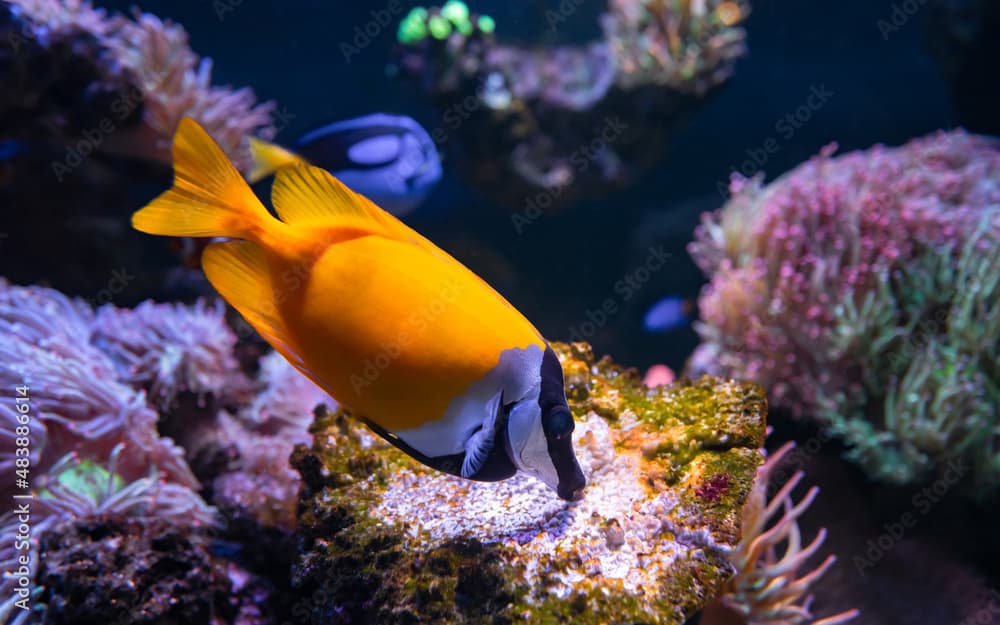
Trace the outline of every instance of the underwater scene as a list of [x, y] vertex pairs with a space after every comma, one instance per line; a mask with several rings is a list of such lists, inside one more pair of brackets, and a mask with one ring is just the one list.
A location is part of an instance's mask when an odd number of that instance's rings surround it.
[[1000, 625], [1000, 3], [990, 0], [431, 0], [344, 2], [312, 0], [0, 0], [0, 625], [840, 625]]

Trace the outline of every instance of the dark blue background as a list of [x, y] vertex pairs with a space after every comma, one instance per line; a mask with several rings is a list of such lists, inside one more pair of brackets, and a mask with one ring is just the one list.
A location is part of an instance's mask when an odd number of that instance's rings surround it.
[[[690, 328], [655, 337], [641, 331], [641, 316], [647, 306], [667, 293], [695, 297], [703, 279], [684, 251], [700, 211], [720, 206], [719, 184], [771, 136], [780, 149], [769, 156], [764, 168], [769, 181], [814, 154], [824, 145], [836, 140], [842, 151], [867, 147], [880, 142], [895, 144], [936, 129], [956, 126], [947, 85], [923, 45], [925, 7], [885, 39], [877, 24], [892, 15], [892, 2], [863, 0], [817, 3], [798, 0], [756, 1], [747, 24], [749, 53], [739, 61], [732, 81], [705, 103], [674, 141], [662, 163], [630, 191], [539, 219], [518, 236], [508, 214], [448, 174], [424, 208], [407, 220], [490, 281], [534, 321], [550, 339], [564, 339], [608, 298], [617, 299], [621, 309], [591, 338], [598, 352], [612, 352], [620, 361], [643, 366], [660, 361], [678, 367], [697, 342]], [[381, 110], [408, 113], [432, 128], [441, 123], [440, 113], [427, 105], [414, 86], [387, 76], [397, 23], [414, 2], [337, 3], [314, 0], [221, 0], [233, 9], [218, 17], [220, 2], [147, 0], [142, 9], [181, 22], [190, 31], [193, 50], [215, 59], [215, 83], [252, 86], [262, 99], [272, 99], [295, 117], [277, 138], [287, 142], [317, 123]], [[557, 8], [558, 2], [491, 2], [472, 2], [473, 10], [494, 15], [500, 39], [555, 42], [582, 41], [599, 36], [596, 19], [604, 3], [588, 0], [553, 31], [546, 20], [546, 7]], [[673, 253], [670, 265], [654, 275], [631, 302], [620, 301], [613, 284], [645, 260], [650, 245], [661, 242]], [[777, 122], [806, 102], [812, 88], [822, 86], [834, 95], [789, 139], [776, 132]], [[355, 37], [355, 29], [372, 20], [372, 10], [390, 10], [399, 6], [391, 23], [347, 63], [340, 47]], [[126, 10], [129, 2], [104, 2], [103, 6]]]

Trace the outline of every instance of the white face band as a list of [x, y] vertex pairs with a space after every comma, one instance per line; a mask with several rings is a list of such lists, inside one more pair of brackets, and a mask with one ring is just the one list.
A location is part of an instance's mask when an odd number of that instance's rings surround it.
[[511, 458], [518, 469], [541, 480], [553, 489], [558, 489], [559, 481], [557, 472], [548, 452], [548, 444], [543, 430], [539, 405], [533, 401], [527, 400], [516, 403], [508, 416], [508, 441], [510, 445]]

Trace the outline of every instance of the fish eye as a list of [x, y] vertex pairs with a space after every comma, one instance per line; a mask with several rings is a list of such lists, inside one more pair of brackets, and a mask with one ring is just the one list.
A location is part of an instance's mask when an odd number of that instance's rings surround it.
[[542, 426], [547, 439], [561, 440], [567, 437], [573, 432], [575, 425], [574, 419], [566, 406], [558, 406], [548, 411], [542, 418]]

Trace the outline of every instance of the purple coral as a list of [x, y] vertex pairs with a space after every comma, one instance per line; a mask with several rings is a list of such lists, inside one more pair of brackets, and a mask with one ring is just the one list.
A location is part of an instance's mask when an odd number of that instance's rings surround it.
[[174, 304], [158, 304], [147, 301], [132, 309], [120, 309], [110, 305], [99, 309], [92, 324], [92, 343], [108, 355], [113, 362], [119, 378], [138, 388], [145, 389], [154, 403], [162, 409], [169, 409], [175, 402], [179, 392], [189, 392], [201, 397], [209, 394], [224, 395], [238, 368], [233, 352], [236, 342], [236, 336], [225, 321], [224, 308], [220, 301], [210, 304], [203, 300], [190, 307]]
[[194, 444], [195, 450], [228, 449], [231, 457], [225, 469], [212, 480], [213, 500], [228, 516], [250, 517], [257, 524], [289, 530], [295, 525], [295, 508], [300, 482], [299, 474], [290, 467], [289, 458], [296, 444], [312, 444], [308, 430], [314, 411], [321, 403], [334, 410], [336, 402], [295, 369], [280, 355], [273, 352], [261, 359], [259, 378], [264, 387], [251, 402], [234, 416], [220, 411], [211, 426], [203, 430]]
[[[0, 278], [0, 329], [6, 338], [0, 345], [0, 386], [7, 389], [23, 388], [29, 422], [22, 423], [15, 399], [0, 405], [0, 440], [15, 440], [26, 426], [30, 453], [26, 479], [36, 497], [32, 511], [30, 539], [18, 553], [0, 552], [4, 566], [14, 556], [26, 554], [37, 563], [38, 539], [46, 528], [65, 519], [86, 518], [108, 513], [181, 519], [188, 523], [215, 524], [215, 514], [194, 491], [200, 486], [187, 465], [180, 447], [157, 433], [158, 414], [146, 404], [145, 393], [119, 381], [113, 361], [90, 342], [95, 316], [88, 306], [50, 289], [12, 286]], [[0, 607], [0, 621], [15, 623], [30, 617], [7, 599]], [[16, 450], [24, 445], [4, 446], [0, 465], [7, 466], [16, 460]], [[6, 598], [12, 597], [19, 578], [6, 575], [0, 587]], [[2, 492], [10, 496], [14, 484], [4, 484]], [[1, 524], [17, 523], [16, 517], [3, 517]], [[29, 487], [18, 485], [20, 492]]]
[[958, 131], [937, 133], [895, 149], [882, 146], [833, 158], [834, 146], [769, 185], [733, 175], [730, 201], [721, 209], [704, 217], [689, 251], [711, 280], [699, 299], [701, 322], [695, 325], [703, 341], [692, 360], [692, 370], [756, 380], [767, 387], [773, 404], [820, 419], [849, 443], [849, 455], [878, 477], [902, 483], [917, 478], [941, 461], [959, 455], [969, 455], [987, 481], [1000, 481], [1000, 468], [989, 459], [990, 440], [997, 427], [996, 405], [1000, 378], [995, 366], [1000, 343], [987, 329], [1000, 327], [998, 272], [1000, 268], [1000, 153], [996, 141]]

